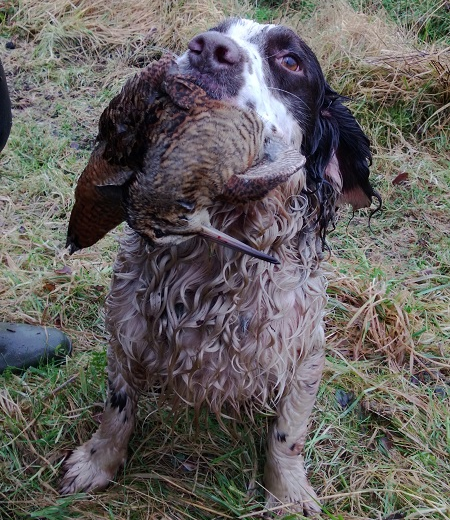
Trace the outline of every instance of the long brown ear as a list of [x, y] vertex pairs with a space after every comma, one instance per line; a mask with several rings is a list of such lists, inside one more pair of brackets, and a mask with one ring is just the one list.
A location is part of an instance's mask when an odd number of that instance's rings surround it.
[[338, 204], [350, 203], [356, 209], [370, 206], [374, 196], [381, 206], [381, 199], [378, 193], [374, 190], [369, 181], [369, 168], [372, 162], [369, 139], [364, 133], [349, 109], [341, 103], [339, 99], [335, 97], [329, 104], [327, 108], [322, 110], [321, 117], [333, 127], [337, 134], [334, 143], [333, 153], [326, 167], [325, 176], [331, 183], [339, 189]]
[[[316, 144], [313, 156], [315, 160], [315, 174], [325, 179], [334, 187], [338, 194], [337, 204], [349, 203], [356, 209], [370, 206], [373, 198], [377, 199], [380, 208], [381, 206], [381, 197], [373, 188], [369, 181], [369, 168], [372, 162], [369, 140], [362, 130], [351, 112], [342, 102], [342, 98], [326, 84], [323, 102], [319, 117], [320, 122], [317, 128], [315, 140]], [[325, 171], [320, 171], [323, 167]]]

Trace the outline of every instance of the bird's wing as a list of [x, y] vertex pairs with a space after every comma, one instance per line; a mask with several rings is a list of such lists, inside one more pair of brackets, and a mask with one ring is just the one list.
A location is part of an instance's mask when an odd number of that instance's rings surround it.
[[80, 177], [75, 190], [75, 203], [72, 210], [69, 223], [66, 246], [70, 248], [70, 253], [94, 244], [125, 219], [126, 215], [122, 203], [124, 187], [130, 182], [136, 171], [142, 168], [146, 150], [150, 146], [149, 137], [153, 126], [158, 126], [164, 100], [165, 95], [161, 91], [161, 84], [170, 67], [175, 63], [172, 55], [165, 55], [158, 61], [151, 64], [139, 74], [129, 80], [118, 95], [110, 103], [100, 117], [97, 144], [86, 167]]
[[[122, 204], [121, 195], [122, 186], [118, 183], [126, 183], [127, 175], [131, 177], [134, 172], [126, 171], [120, 167], [111, 164], [102, 157], [102, 147], [97, 147], [92, 154], [86, 167], [79, 179], [75, 191], [75, 203], [72, 209], [69, 222], [66, 245], [71, 253], [94, 244], [125, 219], [125, 215]], [[111, 179], [116, 184], [109, 184], [107, 179]], [[104, 186], [111, 187], [111, 189], [103, 189]]]
[[152, 126], [159, 123], [158, 110], [158, 101], [165, 97], [162, 87], [162, 83], [170, 68], [176, 66], [172, 55], [168, 54], [163, 56], [160, 60], [149, 65], [138, 74], [128, 80], [118, 95], [114, 97], [100, 117], [97, 141], [105, 144], [104, 157], [112, 164], [141, 167], [147, 145], [147, 136]]

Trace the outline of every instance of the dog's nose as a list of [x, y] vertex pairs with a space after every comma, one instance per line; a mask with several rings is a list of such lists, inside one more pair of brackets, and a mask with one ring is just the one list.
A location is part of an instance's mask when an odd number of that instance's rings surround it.
[[198, 69], [207, 69], [210, 71], [217, 71], [226, 69], [238, 63], [241, 59], [241, 54], [238, 46], [228, 37], [216, 31], [210, 31], [198, 35], [191, 40], [188, 46], [189, 50], [189, 60], [192, 66]]

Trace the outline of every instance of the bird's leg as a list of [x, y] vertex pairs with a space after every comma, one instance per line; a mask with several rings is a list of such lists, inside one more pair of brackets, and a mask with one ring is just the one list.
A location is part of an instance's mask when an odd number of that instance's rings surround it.
[[306, 159], [301, 153], [278, 140], [268, 140], [265, 146], [265, 155], [262, 161], [251, 167], [244, 174], [235, 174], [227, 181], [221, 194], [220, 198], [232, 203], [243, 203], [253, 200], [260, 200], [270, 191], [286, 181], [304, 166]]

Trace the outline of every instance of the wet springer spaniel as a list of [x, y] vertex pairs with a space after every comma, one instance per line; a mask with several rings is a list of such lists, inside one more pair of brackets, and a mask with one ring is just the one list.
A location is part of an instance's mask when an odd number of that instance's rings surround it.
[[101, 425], [93, 437], [72, 453], [66, 462], [61, 488], [63, 494], [106, 488], [126, 459], [128, 442], [133, 431], [139, 394], [157, 387], [164, 402], [193, 406], [197, 411], [204, 405], [217, 414], [244, 413], [251, 410], [277, 410], [268, 435], [264, 479], [268, 507], [284, 504], [286, 511], [300, 511], [310, 515], [320, 510], [319, 502], [307, 478], [302, 455], [310, 415], [321, 378], [324, 362], [324, 333], [323, 318], [326, 301], [326, 282], [320, 267], [327, 229], [334, 220], [336, 206], [348, 202], [355, 208], [370, 206], [373, 198], [380, 203], [379, 196], [369, 183], [370, 143], [340, 96], [328, 86], [314, 53], [291, 29], [276, 25], [263, 25], [245, 19], [230, 19], [192, 39], [186, 52], [177, 58], [178, 71], [191, 77], [211, 98], [229, 102], [242, 109], [255, 111], [270, 131], [303, 155], [305, 165], [261, 200], [238, 204], [218, 200], [208, 210], [213, 227], [279, 260], [279, 264], [269, 263], [196, 237], [172, 247], [151, 247], [134, 231], [128, 230], [122, 240], [106, 305], [106, 322], [111, 338], [108, 353], [109, 394]]

